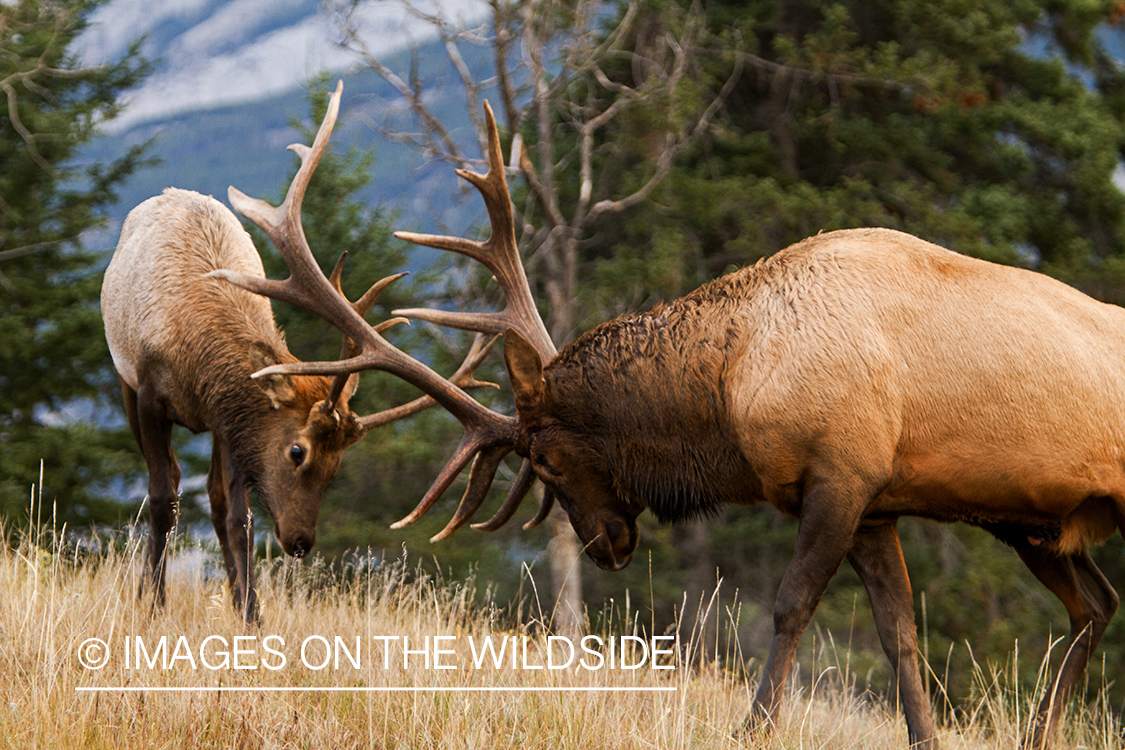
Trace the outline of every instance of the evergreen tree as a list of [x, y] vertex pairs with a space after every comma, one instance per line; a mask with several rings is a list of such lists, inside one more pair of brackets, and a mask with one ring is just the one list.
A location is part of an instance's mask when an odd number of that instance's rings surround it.
[[[1033, 267], [1061, 277], [1104, 299], [1125, 300], [1125, 197], [1112, 181], [1125, 142], [1123, 77], [1106, 44], [1120, 39], [1118, 6], [1112, 3], [882, 0], [878, 2], [769, 1], [717, 2], [708, 20], [726, 52], [700, 64], [700, 80], [723, 79], [733, 64], [746, 68], [716, 127], [686, 156], [646, 210], [632, 211], [626, 221], [604, 224], [587, 257], [618, 283], [607, 294], [621, 294], [620, 284], [640, 273], [649, 293], [671, 297], [725, 271], [746, 264], [817, 232], [856, 226], [883, 226], [901, 229], [969, 255]], [[609, 158], [616, 160], [621, 180], [629, 181], [649, 157], [642, 127], [617, 132]], [[631, 84], [632, 69], [623, 65], [617, 73]]]
[[135, 148], [111, 164], [75, 165], [78, 149], [95, 134], [97, 126], [119, 113], [118, 95], [140, 81], [150, 69], [135, 45], [117, 62], [87, 68], [68, 50], [100, 0], [21, 0], [0, 5], [0, 86], [5, 104], [0, 106], [0, 516], [10, 529], [17, 524], [44, 460], [47, 479], [43, 500], [57, 503], [58, 521], [117, 520], [118, 507], [100, 498], [98, 489], [109, 476], [138, 468], [138, 458], [127, 429], [106, 432], [74, 416], [94, 409], [103, 395], [118, 396], [97, 307], [100, 286], [99, 259], [82, 248], [82, 234], [105, 223], [99, 212], [115, 201], [115, 191], [142, 162], [142, 148]]

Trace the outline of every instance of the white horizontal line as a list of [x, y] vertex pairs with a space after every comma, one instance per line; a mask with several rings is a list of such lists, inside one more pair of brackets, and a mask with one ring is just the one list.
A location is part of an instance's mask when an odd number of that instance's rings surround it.
[[200, 687], [167, 687], [121, 686], [85, 687], [81, 686], [74, 689], [78, 692], [674, 692], [679, 691], [677, 687], [485, 687], [476, 686], [456, 687], [363, 687], [236, 687], [232, 686]]

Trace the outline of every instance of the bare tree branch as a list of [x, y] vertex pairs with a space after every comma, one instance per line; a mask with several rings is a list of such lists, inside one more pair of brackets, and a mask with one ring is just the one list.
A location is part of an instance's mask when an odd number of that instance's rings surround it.
[[603, 213], [619, 213], [646, 199], [665, 177], [670, 169], [675, 159], [684, 148], [699, 138], [708, 128], [712, 120], [724, 103], [740, 77], [743, 69], [743, 58], [738, 55], [734, 69], [720, 91], [699, 118], [689, 134], [675, 142], [665, 149], [658, 160], [657, 167], [650, 179], [640, 188], [632, 194], [616, 201], [604, 200], [594, 205], [590, 212], [591, 219]]
[[488, 0], [493, 13], [494, 51], [494, 65], [496, 69], [500, 94], [509, 129], [514, 133], [518, 133], [522, 126], [522, 113], [516, 105], [517, 97], [516, 85], [509, 67], [511, 45], [518, 35], [512, 27], [514, 15], [503, 0]]
[[360, 32], [355, 14], [356, 6], [342, 7], [339, 3], [331, 7], [337, 19], [337, 28], [342, 34], [340, 45], [358, 55], [378, 75], [392, 86], [409, 105], [412, 112], [423, 124], [422, 138], [425, 144], [425, 149], [430, 156], [462, 165], [464, 160], [456, 143], [442, 123], [435, 117], [423, 99], [424, 89], [418, 80], [406, 81], [378, 59], [371, 51]]
[[931, 88], [924, 79], [918, 78], [912, 84], [892, 79], [876, 78], [843, 71], [816, 71], [775, 62], [741, 50], [736, 53], [739, 61], [764, 71], [798, 80], [823, 81], [833, 88], [840, 83], [877, 88], [907, 94], [911, 94]]
[[72, 242], [78, 239], [76, 236], [70, 238], [54, 240], [32, 244], [0, 251], [0, 262], [19, 257], [49, 250], [62, 244], [68, 242]]
[[[739, 45], [733, 52], [708, 48], [709, 38], [700, 2], [693, 3], [675, 31], [663, 29], [655, 37], [637, 37], [638, 1], [627, 4], [612, 30], [600, 31], [602, 1], [579, 0], [562, 8], [556, 0], [489, 0], [490, 24], [470, 30], [456, 27], [449, 19], [406, 0], [407, 11], [433, 27], [467, 98], [467, 113], [481, 136], [479, 99], [486, 83], [475, 78], [459, 47], [464, 43], [491, 45], [497, 85], [510, 132], [519, 132], [530, 117], [535, 124], [535, 137], [528, 146], [514, 144], [510, 162], [519, 166], [532, 199], [517, 213], [523, 250], [544, 272], [541, 279], [551, 300], [552, 329], [567, 334], [572, 329], [577, 271], [577, 243], [602, 215], [624, 212], [650, 197], [669, 173], [678, 156], [708, 130], [749, 61]], [[420, 126], [417, 133], [372, 125], [386, 137], [418, 147], [430, 156], [465, 167], [467, 159], [428, 104], [426, 85], [415, 68], [404, 78], [375, 57], [362, 38], [359, 12], [364, 0], [331, 0], [341, 35], [340, 44], [354, 53], [399, 93]], [[594, 167], [598, 137], [632, 108], [655, 106], [661, 107], [662, 128], [651, 135], [661, 147], [651, 172], [641, 186], [628, 195], [595, 200], [599, 178]], [[692, 117], [681, 111], [683, 85], [693, 73], [694, 59], [721, 53], [734, 61], [734, 70], [703, 111]], [[577, 202], [564, 209], [560, 176], [576, 165], [579, 179]], [[605, 73], [615, 60], [631, 62], [635, 77], [629, 85]], [[575, 131], [574, 147], [561, 153], [554, 129], [561, 123]], [[530, 224], [524, 216], [532, 205], [540, 218]]]

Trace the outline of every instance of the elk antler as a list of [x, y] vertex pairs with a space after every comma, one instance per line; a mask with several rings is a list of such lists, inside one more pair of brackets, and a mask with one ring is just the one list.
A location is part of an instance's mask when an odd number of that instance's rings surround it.
[[[465, 169], [456, 169], [456, 174], [476, 187], [484, 199], [491, 226], [490, 238], [482, 242], [462, 238], [397, 231], [395, 237], [421, 245], [456, 252], [482, 262], [494, 275], [507, 298], [503, 311], [491, 313], [455, 312], [422, 308], [396, 309], [391, 314], [415, 318], [455, 328], [495, 334], [514, 329], [533, 345], [544, 363], [555, 357], [556, 349], [537, 310], [520, 256], [515, 233], [514, 216], [507, 182], [498, 130], [492, 109], [486, 99], [483, 105], [487, 130], [489, 170], [484, 175]], [[504, 504], [489, 521], [472, 525], [475, 529], [491, 531], [503, 526], [512, 516], [534, 481], [534, 475], [529, 462], [525, 460]], [[545, 519], [554, 501], [553, 495], [546, 490], [539, 512], [524, 528], [534, 527]], [[465, 521], [460, 507], [451, 522], [434, 540], [444, 538]], [[419, 514], [412, 514], [394, 526], [411, 523]]]
[[490, 104], [485, 100], [484, 107], [489, 149], [489, 171], [484, 175], [464, 169], [456, 169], [456, 174], [476, 187], [484, 199], [491, 226], [491, 235], [487, 241], [479, 242], [461, 238], [398, 231], [395, 236], [413, 243], [459, 253], [482, 262], [495, 276], [506, 296], [507, 304], [504, 310], [494, 313], [468, 313], [416, 308], [395, 310], [391, 313], [461, 329], [500, 335], [509, 328], [515, 329], [536, 348], [545, 363], [556, 355], [555, 347], [537, 310], [520, 257], [516, 239], [513, 213], [496, 122]]
[[[485, 334], [477, 334], [461, 366], [448, 380], [462, 389], [485, 387], [499, 388], [496, 384], [476, 380], [473, 374], [491, 350], [499, 336], [494, 336], [485, 343]], [[436, 404], [435, 400], [428, 396], [423, 396], [405, 404], [359, 418], [358, 422], [364, 434], [369, 430], [416, 414]], [[358, 386], [359, 371], [336, 375], [328, 396], [323, 403], [322, 410], [326, 413], [331, 413], [337, 403], [345, 407]], [[403, 272], [377, 281], [359, 300], [350, 304], [361, 317], [365, 317], [383, 290], [393, 282], [407, 275]], [[341, 285], [342, 268], [347, 255], [345, 250], [339, 258], [329, 279], [333, 287], [340, 296], [345, 297]], [[360, 352], [360, 345], [345, 336], [339, 359], [344, 360], [357, 356]], [[396, 317], [375, 325], [375, 331], [379, 334], [399, 323], [410, 323], [405, 317]]]
[[[413, 512], [393, 526], [398, 528], [421, 517], [439, 498], [470, 461], [474, 461], [469, 482], [453, 519], [432, 541], [444, 538], [465, 522], [481, 505], [503, 456], [513, 449], [519, 434], [518, 419], [489, 410], [467, 395], [461, 388], [387, 342], [379, 331], [398, 321], [389, 321], [376, 329], [362, 317], [382, 289], [397, 277], [377, 281], [357, 303], [350, 302], [339, 289], [339, 262], [330, 279], [323, 274], [310, 251], [300, 221], [301, 204], [312, 174], [322, 157], [338, 115], [342, 86], [341, 81], [330, 99], [328, 110], [311, 147], [297, 144], [288, 147], [300, 156], [302, 163], [281, 206], [275, 207], [230, 188], [227, 194], [234, 209], [260, 227], [272, 241], [290, 269], [289, 279], [273, 280], [222, 270], [209, 273], [251, 291], [307, 309], [345, 333], [344, 358], [335, 362], [303, 362], [270, 366], [252, 375], [256, 378], [273, 374], [336, 375], [331, 392], [333, 402], [348, 393], [347, 381], [359, 371], [374, 369], [385, 371], [414, 385], [455, 416], [466, 430], [456, 451]], [[495, 269], [498, 278], [522, 280], [526, 307], [531, 298], [515, 247], [511, 208], [501, 164], [489, 172], [499, 174], [499, 184], [483, 190], [495, 228], [494, 206], [502, 194], [516, 267]], [[471, 372], [489, 349], [478, 341], [453, 379], [465, 386], [476, 385]], [[368, 429], [419, 410], [411, 407], [424, 399], [359, 420]], [[518, 505], [530, 485], [529, 472], [522, 470], [501, 510]], [[538, 334], [521, 315], [511, 319], [533, 341], [553, 348], [540, 320]], [[499, 160], [499, 141], [490, 113], [490, 160]], [[491, 184], [488, 178], [466, 172], [458, 172], [478, 186]], [[467, 243], [484, 248], [489, 243]], [[441, 243], [450, 238], [434, 238]]]

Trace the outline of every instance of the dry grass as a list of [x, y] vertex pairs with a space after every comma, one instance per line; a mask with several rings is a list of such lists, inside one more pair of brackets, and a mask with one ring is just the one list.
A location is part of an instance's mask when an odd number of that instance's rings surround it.
[[[729, 637], [702, 634], [692, 623], [705, 622], [716, 600], [688, 608], [677, 634], [678, 655], [674, 670], [473, 668], [468, 637], [528, 636], [530, 663], [543, 663], [546, 634], [533, 623], [511, 631], [507, 614], [475, 604], [472, 583], [438, 581], [409, 570], [404, 563], [375, 566], [360, 558], [342, 572], [331, 573], [322, 564], [275, 562], [260, 567], [263, 626], [247, 629], [235, 617], [224, 585], [197, 572], [170, 577], [168, 608], [155, 614], [136, 596], [142, 545], [135, 539], [82, 561], [79, 549], [57, 547], [45, 536], [0, 554], [0, 676], [7, 698], [0, 706], [0, 747], [26, 748], [582, 748], [738, 748], [751, 742], [734, 734], [747, 711], [753, 688], [721, 665], [740, 664], [736, 646]], [[848, 669], [849, 654], [827, 640], [814, 665], [803, 665], [812, 687], [794, 687], [776, 732], [755, 746], [771, 748], [902, 748], [907, 739], [899, 711], [864, 692]], [[1037, 696], [1015, 694], [1003, 674], [980, 671], [978, 696], [965, 710], [943, 710], [941, 694], [934, 700], [944, 717], [942, 743], [945, 748], [1012, 748]], [[126, 669], [122, 650], [126, 635], [152, 645], [169, 635], [169, 655], [181, 635], [199, 660], [199, 647], [208, 636], [249, 636], [258, 645], [268, 634], [284, 638], [287, 663], [283, 669], [192, 669], [185, 657], [172, 669]], [[1068, 715], [1059, 746], [1118, 750], [1123, 735], [1110, 710], [1095, 702]], [[300, 664], [300, 643], [315, 635], [362, 641], [361, 667], [315, 670]], [[416, 645], [426, 637], [453, 636], [442, 645], [455, 651], [440, 658], [459, 669], [426, 669], [419, 654], [403, 669], [401, 650], [392, 649], [392, 668], [384, 669], [382, 649], [371, 636], [407, 636]], [[109, 642], [111, 657], [104, 669], [88, 671], [79, 664], [80, 645], [93, 636]], [[87, 692], [80, 689], [102, 686], [186, 689], [181, 692]], [[675, 688], [668, 692], [581, 692], [573, 688], [637, 688]], [[280, 661], [258, 647], [241, 662]], [[409, 688], [417, 691], [357, 692], [340, 688]], [[539, 688], [539, 692], [484, 692], [497, 687]], [[635, 616], [627, 613], [621, 620], [635, 633]], [[310, 662], [325, 652], [312, 643]], [[224, 687], [225, 693], [198, 689]]]

